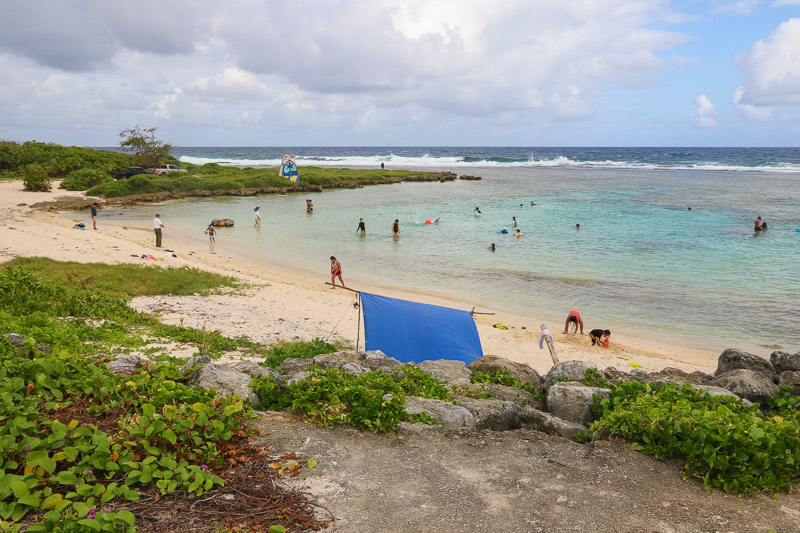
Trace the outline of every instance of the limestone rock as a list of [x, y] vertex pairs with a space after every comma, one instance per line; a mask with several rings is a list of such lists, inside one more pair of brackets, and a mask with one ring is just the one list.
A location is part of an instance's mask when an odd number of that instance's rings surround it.
[[379, 350], [374, 350], [365, 352], [362, 355], [364, 364], [371, 370], [382, 370], [387, 373], [390, 369], [402, 366], [403, 363], [393, 358], [386, 355]]
[[211, 223], [215, 228], [224, 227], [233, 227], [235, 222], [231, 219], [213, 219]]
[[491, 374], [500, 371], [508, 372], [510, 376], [520, 380], [524, 383], [528, 383], [534, 386], [538, 390], [542, 390], [543, 379], [536, 370], [526, 364], [514, 362], [498, 356], [492, 355], [486, 355], [468, 364], [469, 371], [487, 373]]
[[285, 374], [293, 374], [297, 372], [304, 371], [311, 367], [314, 363], [313, 359], [303, 358], [287, 358], [279, 365], [278, 370]]
[[459, 406], [466, 408], [473, 416], [476, 429], [486, 429], [496, 431], [504, 431], [518, 429], [522, 426], [520, 418], [521, 411], [521, 407], [514, 402], [495, 399], [478, 399], [461, 396], [454, 396], [453, 398]]
[[753, 406], [753, 402], [749, 400], [741, 398], [732, 392], [724, 388], [716, 386], [700, 384], [701, 385], [692, 385], [692, 389], [697, 389], [708, 394], [713, 397], [732, 397], [741, 400], [743, 404], [747, 407]]
[[221, 396], [237, 396], [244, 400], [248, 401], [252, 404], [256, 404], [259, 400], [257, 395], [249, 386], [252, 380], [251, 376], [226, 365], [208, 364], [201, 367], [191, 374], [187, 382], [187, 386], [216, 390], [217, 394]]
[[548, 391], [551, 386], [560, 378], [566, 378], [572, 381], [581, 381], [586, 379], [585, 372], [590, 369], [597, 369], [595, 367], [579, 360], [570, 360], [557, 363], [551, 368], [546, 377], [543, 386], [545, 391]]
[[718, 361], [718, 366], [714, 376], [717, 377], [734, 370], [745, 369], [761, 373], [774, 383], [777, 382], [777, 375], [770, 361], [756, 355], [736, 349], [729, 348], [723, 351], [720, 355]]
[[600, 399], [611, 398], [611, 390], [597, 387], [588, 387], [578, 382], [558, 382], [549, 388], [546, 401], [547, 409], [550, 414], [567, 421], [588, 425], [595, 419], [591, 409], [596, 394]]
[[123, 354], [118, 356], [107, 364], [110, 371], [116, 374], [123, 375], [131, 375], [135, 373], [139, 370], [145, 368], [150, 361], [137, 355], [129, 354]]
[[755, 402], [762, 403], [779, 391], [778, 386], [763, 373], [747, 369], [736, 369], [720, 375], [711, 380], [708, 384], [725, 388], [740, 397]]
[[800, 352], [793, 354], [794, 355], [781, 351], [774, 351], [770, 357], [770, 361], [776, 373], [780, 374], [786, 371], [800, 371]]
[[789, 386], [793, 387], [793, 395], [800, 395], [800, 371], [785, 371], [780, 373], [779, 378], [779, 388]]
[[[25, 342], [28, 338], [16, 333], [8, 333], [6, 336], [7, 339], [14, 348], [14, 355], [18, 357], [27, 357], [30, 355], [25, 347]], [[35, 343], [33, 346], [34, 349], [39, 351], [46, 355], [50, 355], [52, 352], [51, 348], [41, 343]]]
[[278, 372], [272, 369], [260, 365], [254, 361], [250, 360], [242, 360], [230, 365], [233, 368], [238, 371], [246, 374], [253, 378], [259, 377], [274, 376], [278, 374]]
[[563, 420], [549, 413], [545, 412], [529, 407], [523, 407], [521, 410], [521, 419], [522, 427], [536, 430], [551, 435], [556, 435], [573, 440], [578, 433], [586, 429], [582, 424]]
[[624, 371], [619, 370], [612, 366], [605, 368], [602, 372], [609, 383], [616, 384], [621, 382], [625, 382], [629, 381], [633, 379], [629, 373]]
[[417, 364], [416, 366], [433, 377], [441, 381], [445, 381], [452, 385], [469, 384], [471, 372], [463, 361], [440, 359], [435, 361], [423, 361]]
[[183, 370], [185, 371], [211, 363], [211, 359], [207, 354], [202, 356], [197, 356], [189, 358], [183, 365]]
[[423, 412], [435, 419], [443, 422], [443, 429], [447, 431], [453, 431], [463, 428], [473, 429], [475, 426], [475, 419], [471, 412], [463, 407], [454, 405], [445, 401], [411, 396], [407, 396], [405, 403], [405, 410], [411, 414]]

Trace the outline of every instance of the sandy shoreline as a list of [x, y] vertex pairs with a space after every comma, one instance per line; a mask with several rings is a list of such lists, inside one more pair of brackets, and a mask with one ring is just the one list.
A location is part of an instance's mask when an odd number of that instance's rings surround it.
[[[61, 261], [146, 264], [156, 267], [192, 267], [237, 277], [251, 285], [243, 294], [204, 297], [146, 297], [133, 300], [137, 309], [160, 313], [164, 322], [203, 328], [220, 331], [227, 336], [244, 336], [258, 342], [273, 343], [279, 340], [297, 340], [318, 337], [354, 343], [357, 330], [357, 312], [352, 306], [354, 293], [326, 286], [327, 272], [313, 273], [285, 269], [279, 265], [250, 262], [236, 250], [226, 249], [223, 241], [217, 244], [217, 255], [211, 255], [205, 243], [170, 236], [169, 217], [164, 217], [164, 248], [173, 250], [177, 258], [155, 247], [149, 219], [127, 229], [116, 225], [110, 214], [98, 216], [98, 231], [92, 230], [89, 213], [71, 213], [67, 218], [56, 213], [30, 210], [29, 205], [65, 196], [82, 197], [81, 193], [58, 190], [56, 185], [51, 193], [34, 193], [22, 191], [22, 181], [0, 182], [0, 221], [4, 234], [0, 250], [0, 261], [21, 257], [41, 256]], [[581, 359], [602, 368], [613, 366], [621, 370], [630, 370], [635, 363], [645, 370], [656, 370], [669, 366], [688, 370], [714, 371], [720, 350], [704, 350], [658, 344], [615, 331], [609, 349], [592, 348], [587, 335], [562, 335], [563, 322], [545, 324], [554, 335], [560, 360]], [[537, 345], [540, 321], [533, 317], [498, 313], [487, 320], [476, 319], [485, 354], [493, 354], [529, 364], [540, 372], [546, 372], [552, 364], [549, 352]], [[424, 295], [362, 285], [355, 279], [348, 279], [345, 265], [345, 281], [360, 289], [413, 300], [465, 309], [471, 307], [455, 299], [449, 301]], [[72, 229], [72, 218], [87, 223], [87, 230]], [[151, 254], [164, 260], [154, 261], [139, 258], [143, 254]], [[491, 327], [499, 321], [511, 328], [502, 330]], [[758, 355], [770, 355], [768, 350]]]

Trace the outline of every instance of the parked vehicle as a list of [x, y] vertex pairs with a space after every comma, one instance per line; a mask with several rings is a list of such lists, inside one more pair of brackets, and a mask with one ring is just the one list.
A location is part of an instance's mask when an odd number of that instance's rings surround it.
[[152, 172], [160, 176], [165, 176], [169, 173], [176, 172], [183, 173], [187, 173], [188, 171], [179, 167], [178, 165], [170, 164], [165, 164], [158, 167], [159, 168], [152, 169]]
[[117, 180], [130, 178], [132, 176], [140, 174], [154, 174], [151, 171], [142, 167], [135, 166], [131, 167], [124, 171], [111, 171], [110, 173], [113, 178]]

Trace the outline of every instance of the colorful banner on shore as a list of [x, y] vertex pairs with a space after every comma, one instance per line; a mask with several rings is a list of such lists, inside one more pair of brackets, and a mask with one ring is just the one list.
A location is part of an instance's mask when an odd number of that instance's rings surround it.
[[280, 169], [280, 176], [286, 178], [290, 181], [299, 182], [299, 175], [298, 168], [295, 161], [296, 155], [282, 155], [282, 163]]

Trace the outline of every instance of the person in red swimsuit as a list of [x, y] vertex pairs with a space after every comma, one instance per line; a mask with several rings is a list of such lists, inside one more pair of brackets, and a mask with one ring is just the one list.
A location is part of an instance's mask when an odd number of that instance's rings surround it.
[[335, 289], [335, 278], [338, 277], [341, 283], [341, 287], [345, 287], [342, 276], [342, 268], [340, 262], [333, 256], [330, 257], [331, 263], [331, 281], [332, 289]]
[[571, 310], [565, 322], [565, 328], [563, 333], [567, 335], [570, 322], [574, 328], [573, 333], [577, 333], [580, 326], [580, 334], [583, 334], [583, 322], [578, 311]]

